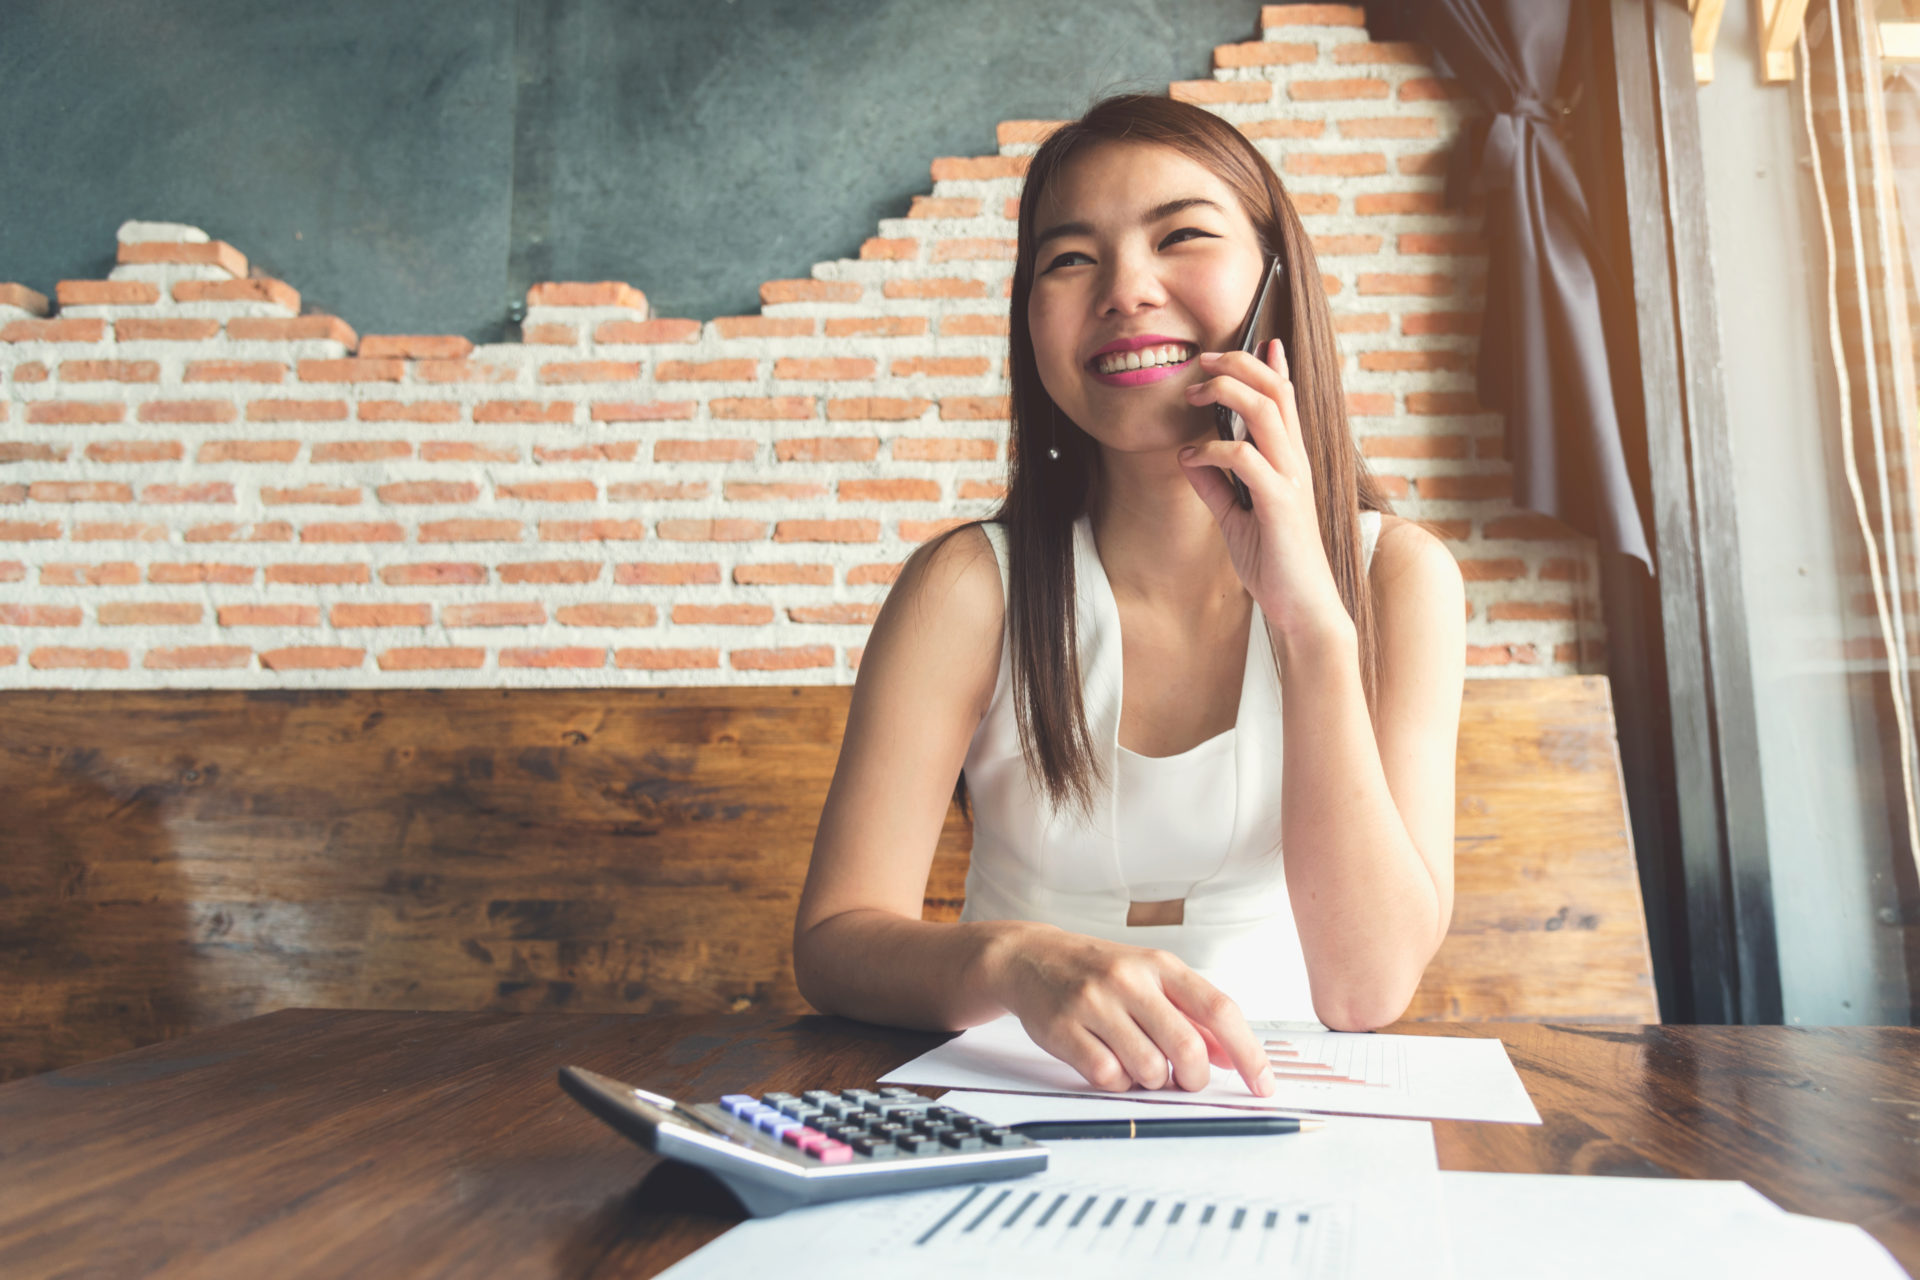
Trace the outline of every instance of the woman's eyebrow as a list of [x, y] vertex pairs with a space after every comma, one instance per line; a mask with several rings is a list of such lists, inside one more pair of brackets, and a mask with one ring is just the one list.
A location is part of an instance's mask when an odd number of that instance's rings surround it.
[[[1196, 196], [1177, 198], [1163, 203], [1149, 210], [1141, 219], [1141, 225], [1147, 225], [1193, 207], [1203, 206], [1219, 212], [1224, 212], [1218, 202]], [[1067, 236], [1090, 236], [1094, 233], [1091, 224], [1083, 222], [1068, 222], [1054, 225], [1039, 233], [1034, 240], [1035, 251], [1051, 240]]]

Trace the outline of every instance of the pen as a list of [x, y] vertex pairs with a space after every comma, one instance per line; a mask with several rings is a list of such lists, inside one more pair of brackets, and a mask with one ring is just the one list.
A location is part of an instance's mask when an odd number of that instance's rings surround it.
[[1286, 1116], [1262, 1117], [1178, 1118], [1083, 1121], [1027, 1122], [1009, 1126], [1013, 1131], [1037, 1140], [1058, 1139], [1235, 1136], [1289, 1134], [1318, 1129], [1325, 1123], [1320, 1120]]

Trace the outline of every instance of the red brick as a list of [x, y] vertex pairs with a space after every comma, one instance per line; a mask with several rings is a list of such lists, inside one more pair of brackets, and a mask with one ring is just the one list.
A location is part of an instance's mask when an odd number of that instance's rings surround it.
[[56, 297], [60, 307], [93, 306], [154, 305], [160, 301], [159, 286], [150, 282], [126, 280], [63, 280], [56, 283]]
[[551, 363], [540, 366], [539, 380], [544, 383], [601, 383], [633, 380], [639, 378], [640, 368], [639, 362], [596, 361]]
[[849, 585], [890, 585], [896, 580], [903, 565], [897, 564], [865, 564], [854, 566], [848, 570], [847, 579]]
[[302, 564], [268, 565], [265, 572], [265, 582], [299, 585], [327, 585], [366, 584], [371, 580], [367, 565], [354, 563], [326, 564]]
[[1465, 581], [1507, 581], [1525, 578], [1527, 574], [1526, 562], [1517, 558], [1506, 557], [1502, 558], [1470, 558], [1458, 560], [1458, 566]]
[[615, 565], [614, 580], [618, 585], [712, 585], [720, 582], [720, 569], [718, 563], [675, 563], [638, 562]]
[[703, 328], [698, 320], [673, 318], [642, 321], [618, 320], [601, 323], [594, 331], [594, 342], [607, 345], [680, 344], [698, 342]]
[[[14, 383], [42, 383], [48, 380], [51, 375], [47, 365], [40, 361], [29, 361], [14, 365], [12, 376]], [[4, 414], [0, 414], [0, 418], [4, 418]]]
[[924, 398], [861, 397], [828, 400], [827, 419], [838, 421], [900, 421], [918, 419], [932, 407], [932, 401]]
[[[140, 581], [139, 565], [129, 561], [97, 564], [63, 563], [51, 563], [40, 566], [40, 585], [64, 587], [133, 585]], [[21, 575], [17, 574], [8, 580], [19, 581]], [[9, 562], [15, 567], [20, 567], [17, 562]]]
[[541, 541], [562, 542], [638, 541], [646, 537], [644, 522], [628, 520], [589, 520], [585, 521], [543, 521], [538, 525]]
[[735, 566], [732, 576], [734, 582], [741, 585], [832, 585], [834, 578], [833, 566], [826, 564], [764, 563]]
[[30, 442], [0, 442], [0, 464], [37, 461], [42, 462], [61, 462], [66, 460], [70, 451], [69, 446]]
[[1408, 413], [1424, 416], [1447, 416], [1485, 413], [1474, 392], [1411, 392], [1406, 396]]
[[877, 458], [880, 443], [877, 437], [817, 437], [813, 438], [794, 438], [775, 441], [775, 456], [780, 461], [813, 462], [869, 461]]
[[835, 650], [830, 646], [820, 645], [788, 648], [770, 648], [730, 651], [729, 660], [734, 669], [749, 670], [783, 670], [830, 667], [835, 663]]
[[424, 481], [390, 483], [376, 487], [376, 495], [380, 501], [391, 504], [468, 504], [476, 500], [479, 494], [479, 486], [472, 482]]
[[828, 318], [825, 322], [825, 336], [830, 337], [908, 337], [925, 335], [929, 330], [929, 319], [925, 316], [879, 316], [875, 317], [850, 317]]
[[1213, 50], [1213, 63], [1216, 68], [1226, 68], [1293, 64], [1316, 61], [1318, 57], [1318, 47], [1310, 43], [1267, 41], [1254, 41], [1241, 43], [1217, 45]]
[[614, 651], [614, 665], [619, 668], [650, 670], [710, 669], [719, 668], [719, 650], [710, 648], [619, 648]]
[[495, 489], [495, 500], [512, 500], [555, 503], [596, 501], [599, 495], [597, 484], [590, 480], [526, 482], [511, 484], [496, 484]]
[[132, 486], [121, 482], [70, 482], [40, 481], [29, 485], [29, 494], [33, 501], [61, 503], [100, 502], [131, 502], [133, 498]]
[[[358, 343], [355, 331], [338, 317], [317, 314], [294, 318], [236, 317], [227, 321], [227, 337], [233, 341], [333, 341], [351, 349]], [[118, 326], [123, 327], [133, 321], [119, 321]]]
[[697, 440], [681, 439], [663, 439], [655, 442], [653, 454], [655, 462], [714, 462], [751, 461], [757, 455], [757, 444], [753, 439], [735, 438]]
[[301, 359], [297, 364], [298, 376], [302, 382], [398, 382], [403, 379], [406, 366], [404, 361], [390, 358], [373, 359], [349, 358]]
[[421, 360], [413, 363], [412, 370], [416, 381], [433, 384], [491, 383], [504, 383], [516, 381], [519, 373], [509, 366], [477, 362], [465, 359]]
[[1365, 9], [1360, 5], [1320, 4], [1279, 4], [1262, 6], [1259, 26], [1263, 29], [1299, 26], [1365, 27]]
[[596, 422], [612, 422], [688, 420], [694, 416], [696, 406], [694, 402], [597, 402], [591, 405], [590, 418]]
[[517, 542], [521, 538], [523, 526], [520, 521], [506, 520], [456, 519], [424, 523], [418, 529], [418, 541], [422, 543]]
[[1476, 645], [1468, 644], [1466, 660], [1468, 666], [1529, 665], [1536, 664], [1539, 659], [1535, 646], [1527, 644], [1489, 645]]
[[681, 604], [673, 607], [671, 617], [675, 625], [740, 625], [757, 626], [772, 623], [774, 615], [771, 606], [755, 604], [727, 604], [715, 605]]
[[380, 573], [381, 582], [388, 586], [480, 585], [488, 581], [487, 569], [482, 565], [475, 563], [441, 562], [427, 562], [385, 566]]
[[877, 373], [877, 362], [869, 358], [825, 358], [813, 359], [783, 358], [775, 362], [773, 375], [776, 379], [799, 380], [859, 380], [872, 378]]
[[637, 441], [613, 441], [565, 448], [557, 448], [537, 445], [532, 449], [535, 460], [542, 463], [598, 462], [632, 462], [637, 458], [639, 445]]
[[998, 457], [998, 443], [989, 439], [953, 438], [911, 438], [903, 437], [892, 440], [891, 455], [896, 461], [950, 461], [973, 460], [989, 461]]
[[[1316, 119], [1286, 118], [1241, 122], [1237, 126], [1244, 135], [1250, 139], [1282, 138], [1287, 139], [1307, 139], [1320, 137], [1325, 131], [1325, 121]], [[1293, 199], [1298, 207], [1300, 196], [1294, 195]]]
[[139, 421], [146, 423], [222, 423], [234, 421], [238, 415], [234, 402], [222, 400], [155, 400], [139, 404], [136, 416]]
[[882, 291], [884, 296], [891, 299], [985, 298], [989, 295], [986, 281], [964, 278], [944, 277], [942, 278], [896, 279], [884, 281]]
[[129, 669], [129, 656], [125, 651], [108, 649], [47, 646], [33, 649], [28, 656], [28, 664], [35, 669]]
[[377, 461], [410, 457], [413, 447], [404, 441], [350, 441], [318, 442], [312, 446], [311, 460], [315, 463], [344, 463]]
[[643, 292], [627, 283], [615, 281], [595, 282], [546, 282], [534, 284], [528, 291], [526, 300], [528, 307], [619, 307], [643, 311], [649, 306]]
[[1585, 581], [1589, 575], [1588, 565], [1585, 561], [1562, 557], [1549, 559], [1542, 564], [1538, 576], [1541, 580], [1552, 581]]
[[1425, 115], [1396, 115], [1396, 116], [1344, 119], [1338, 125], [1341, 136], [1349, 138], [1368, 138], [1415, 139], [1439, 137], [1439, 122], [1436, 117]]
[[[67, 319], [39, 319], [17, 320], [0, 325], [0, 342], [97, 343], [105, 338], [105, 321], [98, 318], [71, 318]], [[168, 323], [164, 322], [136, 322], [123, 320], [116, 322], [116, 334], [124, 341], [127, 337], [123, 326], [134, 323]], [[218, 322], [208, 321], [213, 332], [218, 332]]]
[[397, 543], [405, 540], [404, 529], [399, 524], [391, 522], [312, 522], [302, 526], [299, 539], [304, 543]]
[[1424, 45], [1404, 42], [1376, 42], [1368, 41], [1335, 46], [1332, 51], [1334, 63], [1353, 65], [1401, 65], [1424, 66], [1431, 62], [1430, 54]]
[[156, 383], [159, 377], [158, 361], [144, 360], [135, 361], [115, 360], [66, 360], [59, 365], [59, 376], [63, 382], [95, 382]]
[[444, 627], [540, 626], [545, 624], [547, 617], [545, 605], [537, 601], [527, 602], [495, 602], [441, 606], [441, 622]]
[[740, 519], [678, 519], [660, 521], [655, 528], [659, 538], [672, 541], [749, 541], [764, 538], [767, 532], [766, 522]]
[[560, 625], [591, 627], [649, 627], [657, 625], [658, 615], [655, 606], [647, 604], [605, 603], [587, 603], [564, 606], [556, 611], [555, 619]]
[[617, 483], [608, 485], [607, 500], [614, 502], [698, 501], [708, 496], [711, 486], [705, 481], [687, 482], [641, 481]]
[[522, 401], [490, 401], [475, 405], [473, 409], [473, 422], [480, 423], [570, 424], [574, 418], [574, 403], [566, 401], [554, 402]]
[[1288, 84], [1288, 96], [1295, 101], [1343, 101], [1387, 98], [1391, 88], [1385, 80], [1374, 78], [1346, 78], [1342, 79], [1295, 79]]
[[843, 543], [876, 542], [881, 538], [879, 521], [850, 519], [828, 520], [782, 520], [775, 525], [774, 538], [775, 542], [830, 542]]
[[[229, 522], [215, 522], [193, 525], [186, 529], [181, 538], [188, 543], [213, 542], [251, 542], [258, 543], [291, 542], [293, 538], [293, 527], [290, 522], [273, 521], [248, 524]], [[156, 532], [146, 535], [153, 540], [166, 541], [165, 526], [146, 526]], [[75, 537], [79, 539], [81, 526], [76, 526]]]
[[936, 241], [931, 259], [935, 263], [954, 261], [1014, 261], [1017, 250], [1017, 241], [1012, 238], [986, 237], [971, 237]]
[[312, 422], [345, 420], [348, 413], [347, 402], [339, 400], [254, 400], [247, 403], [246, 419], [252, 422]]
[[1367, 176], [1383, 174], [1387, 171], [1386, 157], [1381, 153], [1332, 153], [1292, 152], [1285, 157], [1285, 171], [1291, 174], [1327, 176]]
[[486, 652], [485, 648], [465, 647], [402, 647], [383, 651], [378, 655], [377, 664], [381, 670], [394, 671], [461, 669], [477, 669], [484, 666]]
[[787, 610], [789, 621], [804, 624], [859, 625], [871, 625], [878, 616], [880, 606], [876, 604], [858, 603], [837, 603], [823, 606], [792, 607]]
[[1290, 196], [1297, 212], [1303, 216], [1328, 215], [1338, 213], [1340, 206], [1340, 196], [1330, 193], [1295, 192]]
[[50, 309], [49, 301], [45, 295], [18, 283], [0, 283], [0, 306], [8, 306], [31, 313], [37, 316], [45, 316]]
[[853, 479], [840, 481], [837, 494], [840, 501], [915, 501], [926, 502], [939, 501], [942, 495], [939, 483], [929, 479]]
[[249, 274], [247, 258], [234, 247], [222, 241], [215, 240], [206, 242], [178, 242], [156, 241], [122, 242], [118, 244], [116, 261], [125, 264], [165, 263], [219, 266], [235, 277], [242, 278]]
[[758, 288], [762, 305], [773, 305], [796, 302], [858, 302], [863, 294], [862, 286], [855, 282], [843, 282], [805, 279], [767, 281]]
[[1349, 416], [1354, 417], [1391, 415], [1395, 410], [1395, 399], [1393, 395], [1385, 393], [1370, 393], [1348, 392], [1346, 399], [1346, 406]]
[[204, 464], [229, 462], [248, 463], [290, 463], [297, 457], [300, 446], [299, 440], [222, 440], [204, 442], [195, 453], [195, 462]]
[[1466, 233], [1405, 233], [1398, 236], [1397, 249], [1401, 254], [1442, 256], [1483, 254], [1486, 250], [1486, 243], [1480, 235]]
[[321, 618], [319, 606], [310, 604], [239, 604], [222, 606], [217, 611], [217, 621], [221, 627], [302, 627], [319, 626]]
[[463, 359], [472, 353], [473, 343], [465, 337], [456, 335], [367, 335], [360, 340], [358, 354], [364, 358], [434, 359]]
[[0, 505], [17, 505], [23, 503], [27, 500], [27, 485], [17, 484], [0, 484]]
[[957, 495], [962, 500], [974, 499], [997, 500], [1005, 498], [1007, 491], [1006, 484], [996, 481], [961, 480], [958, 486]]
[[1488, 606], [1487, 614], [1489, 621], [1574, 621], [1577, 616], [1573, 604], [1565, 602], [1535, 602], [1501, 601]]
[[1238, 103], [1267, 103], [1272, 100], [1273, 84], [1264, 79], [1223, 81], [1209, 79], [1205, 80], [1175, 81], [1169, 85], [1168, 95], [1175, 101], [1203, 104]]
[[260, 492], [261, 502], [266, 505], [358, 505], [362, 499], [362, 490], [354, 486], [331, 486], [311, 484], [295, 488], [265, 487]]
[[817, 332], [818, 322], [812, 317], [730, 316], [716, 318], [713, 323], [719, 336], [724, 339], [761, 339], [811, 337]]
[[817, 417], [817, 402], [813, 396], [781, 396], [754, 398], [716, 398], [709, 403], [709, 412], [713, 418], [731, 420], [803, 420]]
[[598, 579], [602, 566], [598, 561], [547, 561], [510, 563], [497, 566], [501, 582], [507, 584], [584, 584]]
[[177, 461], [184, 457], [184, 446], [178, 441], [97, 441], [86, 446], [85, 455], [91, 461], [106, 463], [148, 463]]
[[298, 315], [301, 309], [300, 293], [283, 281], [264, 277], [251, 277], [224, 281], [180, 281], [172, 286], [172, 296], [176, 302], [263, 302], [281, 306], [291, 315]]
[[203, 605], [193, 602], [159, 602], [133, 603], [119, 602], [102, 604], [96, 609], [96, 623], [103, 626], [138, 625], [194, 625], [202, 621]]
[[148, 581], [157, 584], [181, 585], [207, 583], [230, 585], [250, 585], [255, 581], [256, 571], [253, 566], [219, 563], [155, 563], [148, 566], [147, 575]]
[[184, 504], [234, 504], [237, 500], [234, 486], [224, 482], [210, 482], [198, 484], [148, 484], [139, 491], [142, 503], [163, 505]]
[[1401, 332], [1408, 336], [1445, 335], [1477, 335], [1481, 328], [1481, 315], [1475, 312], [1420, 312], [1404, 314], [1401, 319]]
[[143, 668], [157, 670], [194, 669], [241, 669], [249, 667], [252, 661], [252, 650], [245, 646], [204, 645], [198, 646], [163, 647], [149, 650], [143, 655]]
[[1507, 475], [1430, 475], [1418, 477], [1417, 484], [1420, 498], [1437, 500], [1477, 500], [1510, 497], [1512, 489], [1511, 477]]
[[466, 462], [499, 463], [519, 461], [518, 449], [510, 447], [496, 447], [468, 441], [422, 441], [418, 455], [425, 462]]
[[596, 669], [606, 666], [607, 652], [605, 648], [573, 647], [551, 647], [547, 648], [507, 648], [500, 651], [498, 661], [502, 668], [549, 668]]
[[1399, 174], [1411, 176], [1437, 176], [1446, 174], [1449, 168], [1450, 152], [1443, 150], [1434, 150], [1420, 153], [1403, 154], [1397, 159], [1395, 168]]
[[1468, 442], [1465, 436], [1423, 434], [1419, 435], [1360, 436], [1361, 452], [1367, 457], [1424, 458], [1465, 458], [1468, 453]]
[[1465, 541], [1472, 535], [1472, 521], [1462, 519], [1448, 520], [1436, 519], [1427, 519], [1416, 522], [1434, 535], [1445, 540], [1458, 542]]
[[271, 670], [322, 669], [348, 669], [362, 666], [367, 655], [364, 649], [340, 646], [316, 646], [294, 646], [265, 651], [259, 655], [262, 665]]
[[1011, 415], [1010, 396], [957, 397], [949, 396], [940, 399], [940, 417], [947, 421], [970, 420], [1009, 420]]
[[1439, 193], [1419, 192], [1387, 192], [1357, 195], [1355, 199], [1355, 213], [1363, 216], [1386, 215], [1413, 215], [1440, 214], [1446, 211], [1443, 197]]
[[681, 361], [662, 361], [657, 364], [654, 376], [656, 382], [681, 381], [754, 381], [758, 376], [757, 360], [749, 359], [720, 359], [701, 362]]
[[957, 516], [931, 520], [903, 520], [898, 525], [899, 536], [904, 540], [917, 543], [927, 541], [952, 529], [972, 522], [969, 518]]
[[83, 612], [79, 607], [40, 605], [0, 604], [0, 625], [16, 627], [52, 627], [79, 626], [83, 620]]
[[117, 423], [124, 420], [126, 406], [118, 402], [88, 401], [37, 401], [26, 405], [26, 421], [31, 424], [72, 425]]
[[1359, 276], [1357, 283], [1358, 292], [1363, 296], [1433, 296], [1451, 293], [1454, 286], [1453, 277], [1436, 273], [1366, 273]]
[[1031, 158], [1025, 155], [1011, 156], [996, 156], [942, 157], [931, 162], [930, 170], [933, 182], [984, 180], [1025, 177]]
[[227, 382], [282, 383], [285, 379], [289, 367], [285, 363], [270, 361], [191, 361], [186, 367], [184, 377], [185, 382]]
[[1378, 252], [1383, 242], [1381, 237], [1369, 235], [1322, 235], [1311, 238], [1317, 256], [1336, 256], [1365, 255]]
[[820, 482], [777, 483], [728, 481], [723, 490], [726, 500], [741, 502], [772, 501], [809, 501], [825, 497], [828, 491], [827, 486]]
[[523, 344], [567, 346], [578, 345], [578, 332], [575, 326], [561, 324], [544, 323], [522, 326], [521, 335]]
[[1455, 80], [1430, 77], [1403, 80], [1398, 95], [1402, 102], [1430, 101], [1469, 97], [1467, 91]]
[[[981, 212], [981, 201], [976, 198], [942, 198], [915, 195], [912, 199], [909, 218], [963, 220], [978, 217]], [[999, 128], [1003, 130], [1010, 126], [1021, 122], [1001, 122]]]
[[870, 237], [861, 244], [858, 255], [861, 260], [913, 260], [917, 258], [920, 242], [914, 239]]
[[1412, 351], [1371, 351], [1359, 353], [1358, 366], [1364, 371], [1385, 372], [1410, 371], [1467, 371], [1473, 366], [1473, 359], [1469, 353], [1457, 351], [1416, 350]]

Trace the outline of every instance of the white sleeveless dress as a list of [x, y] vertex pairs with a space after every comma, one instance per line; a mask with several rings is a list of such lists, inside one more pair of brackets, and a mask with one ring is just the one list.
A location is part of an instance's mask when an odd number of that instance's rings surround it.
[[[1011, 645], [1005, 641], [992, 701], [971, 742], [964, 766], [975, 835], [961, 920], [1035, 920], [1103, 939], [1168, 950], [1232, 996], [1249, 1018], [1315, 1021], [1302, 948], [1288, 897], [1281, 851], [1282, 720], [1276, 663], [1258, 609], [1254, 609], [1235, 728], [1174, 757], [1135, 756], [1117, 743], [1123, 693], [1119, 611], [1085, 516], [1074, 529], [1077, 640], [1086, 718], [1093, 743], [1115, 785], [1097, 793], [1092, 819], [1055, 808], [1029, 781], [1019, 742], [1011, 682]], [[1184, 897], [1184, 921], [1177, 925], [1128, 926], [1130, 903]], [[1363, 565], [1369, 566], [1381, 523], [1378, 512], [1359, 515]], [[1006, 589], [1009, 563], [1005, 529], [984, 524]]]

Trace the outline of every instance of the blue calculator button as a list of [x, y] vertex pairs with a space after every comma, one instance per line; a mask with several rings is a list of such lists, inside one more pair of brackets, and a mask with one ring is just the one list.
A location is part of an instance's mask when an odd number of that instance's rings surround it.
[[760, 1105], [756, 1099], [749, 1095], [725, 1095], [720, 1100], [722, 1107], [731, 1114], [738, 1116]]

